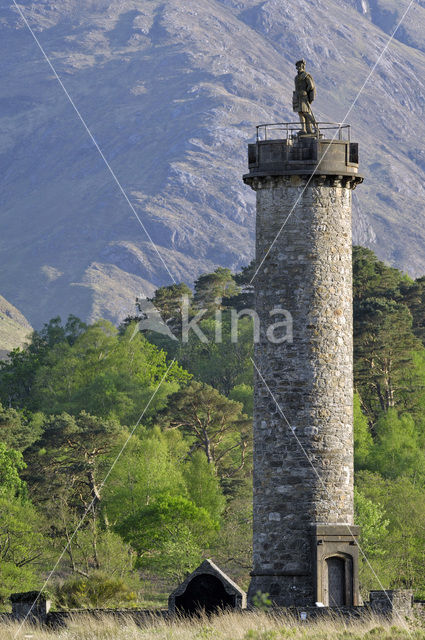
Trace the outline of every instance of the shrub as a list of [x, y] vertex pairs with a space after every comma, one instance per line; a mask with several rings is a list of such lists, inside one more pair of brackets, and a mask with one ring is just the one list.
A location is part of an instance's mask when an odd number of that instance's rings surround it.
[[95, 572], [88, 577], [77, 576], [69, 579], [57, 588], [55, 595], [55, 601], [58, 607], [68, 609], [78, 608], [129, 607], [135, 606], [137, 602], [137, 594], [131, 590], [121, 578], [110, 577], [101, 572]]

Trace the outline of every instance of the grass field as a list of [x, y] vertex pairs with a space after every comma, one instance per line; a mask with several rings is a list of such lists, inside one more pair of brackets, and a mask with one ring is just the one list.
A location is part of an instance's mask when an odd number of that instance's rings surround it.
[[425, 630], [413, 627], [393, 626], [378, 619], [368, 618], [356, 623], [345, 623], [339, 619], [305, 623], [301, 623], [290, 617], [282, 617], [258, 613], [241, 614], [233, 613], [226, 613], [210, 618], [186, 620], [177, 619], [170, 621], [152, 619], [141, 627], [131, 623], [121, 624], [111, 619], [106, 618], [99, 620], [90, 617], [71, 619], [65, 629], [45, 630], [28, 626], [20, 627], [17, 623], [0, 626], [0, 640], [7, 640], [146, 640], [150, 639], [157, 640], [278, 640], [283, 639], [302, 640], [306, 639], [319, 640], [425, 640]]

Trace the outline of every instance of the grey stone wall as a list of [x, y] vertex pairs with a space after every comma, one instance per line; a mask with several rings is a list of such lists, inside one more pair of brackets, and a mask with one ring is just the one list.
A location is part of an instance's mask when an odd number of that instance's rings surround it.
[[414, 604], [413, 591], [408, 589], [396, 589], [392, 590], [375, 590], [370, 592], [370, 607], [373, 612], [384, 616], [393, 617], [396, 622], [399, 617], [399, 621], [411, 616], [414, 606], [416, 611], [421, 611], [420, 603]]
[[[257, 264], [274, 244], [255, 280], [256, 308], [261, 320], [261, 339], [255, 350], [255, 363], [295, 432], [290, 429], [258, 375], [255, 381], [254, 443], [254, 509], [253, 570], [249, 598], [258, 590], [269, 593], [277, 606], [298, 606], [315, 604], [313, 531], [317, 523], [353, 525], [353, 428], [352, 399], [353, 393], [351, 188], [354, 178], [315, 176], [305, 190], [306, 177], [294, 175], [274, 177], [256, 177], [249, 183], [257, 192], [257, 213], [256, 248]], [[286, 308], [293, 316], [293, 341], [277, 345], [267, 340], [266, 329], [280, 318], [270, 319], [270, 311], [278, 307]], [[312, 461], [317, 474], [313, 471], [294, 434]], [[276, 241], [276, 236], [284, 223], [284, 227]]]

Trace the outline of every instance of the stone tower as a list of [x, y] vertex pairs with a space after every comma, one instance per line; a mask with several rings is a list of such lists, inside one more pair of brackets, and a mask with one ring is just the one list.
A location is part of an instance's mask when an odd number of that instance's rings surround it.
[[[270, 594], [272, 601], [278, 606], [309, 606], [318, 602], [332, 606], [359, 605], [357, 528], [353, 523], [353, 393], [351, 192], [362, 179], [358, 174], [358, 144], [349, 142], [349, 128], [308, 135], [297, 134], [288, 124], [285, 139], [273, 133], [273, 127], [265, 127], [265, 138], [249, 145], [249, 172], [243, 179], [257, 193], [256, 250], [257, 267], [266, 257], [254, 280], [256, 308], [261, 324], [260, 338], [255, 351], [254, 470], [254, 506], [253, 567], [249, 599], [258, 591]], [[270, 312], [281, 307], [292, 315], [292, 334], [279, 344], [272, 343], [265, 332], [276, 320], [271, 319]]]

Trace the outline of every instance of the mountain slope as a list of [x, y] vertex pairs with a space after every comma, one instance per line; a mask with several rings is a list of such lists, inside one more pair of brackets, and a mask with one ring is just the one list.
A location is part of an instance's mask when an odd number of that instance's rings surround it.
[[[0, 9], [0, 50], [5, 72], [0, 92], [1, 260], [0, 289], [37, 326], [54, 315], [73, 313], [89, 320], [102, 315], [117, 320], [133, 310], [133, 297], [173, 280], [191, 282], [200, 272], [222, 265], [237, 268], [253, 256], [255, 196], [240, 180], [246, 169], [246, 146], [259, 122], [295, 120], [290, 108], [295, 60], [304, 56], [319, 88], [315, 112], [319, 120], [343, 120], [387, 41], [386, 27], [360, 11], [353, 0], [291, 2], [284, 0], [200, 0], [195, 4], [172, 0], [72, 0], [19, 3], [146, 229], [139, 223], [22, 21], [10, 7]], [[355, 241], [370, 246], [384, 259], [414, 275], [425, 273], [423, 209], [425, 156], [421, 141], [425, 134], [425, 55], [412, 35], [412, 47], [395, 39], [347, 118], [360, 145], [362, 171], [367, 180], [354, 194]]]
[[27, 342], [32, 330], [31, 326], [23, 315], [17, 309], [0, 295], [0, 359], [4, 358], [12, 349], [21, 346]]

